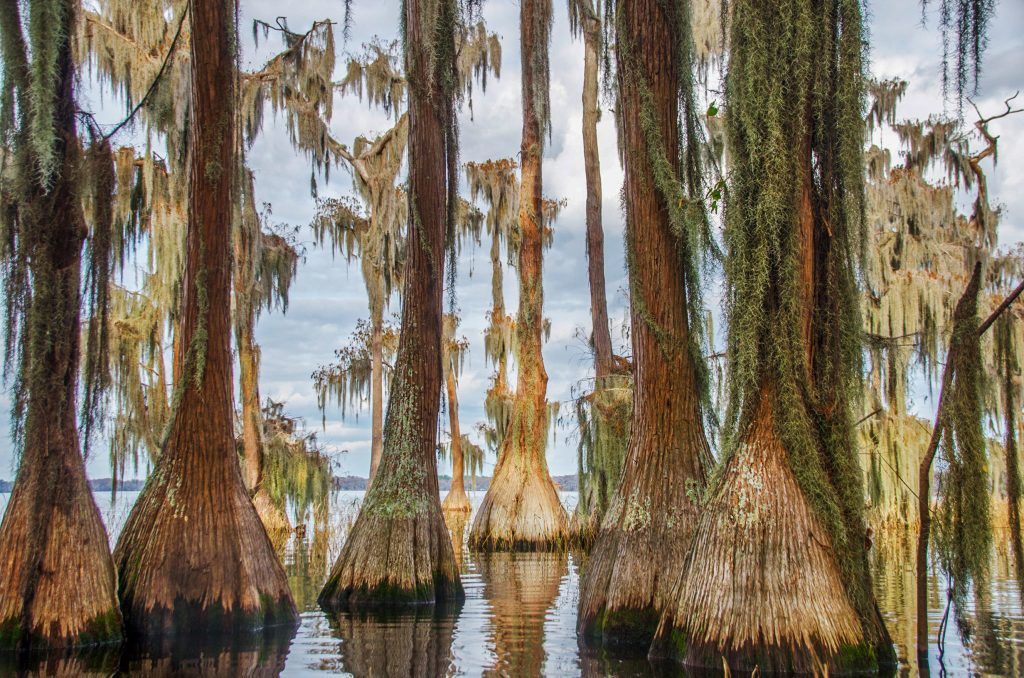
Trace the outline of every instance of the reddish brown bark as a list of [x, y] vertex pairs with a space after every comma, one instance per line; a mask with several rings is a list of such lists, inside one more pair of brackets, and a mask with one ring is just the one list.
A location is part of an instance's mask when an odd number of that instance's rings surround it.
[[[705, 483], [710, 455], [696, 389], [696, 374], [689, 349], [688, 302], [678, 253], [680, 245], [672, 230], [664, 199], [655, 185], [646, 136], [641, 125], [641, 93], [629, 68], [618, 69], [625, 154], [625, 198], [632, 298], [631, 319], [635, 373], [633, 420], [622, 480], [607, 512], [582, 582], [578, 626], [582, 634], [611, 648], [647, 649], [681, 571], [699, 509], [694, 499]], [[668, 159], [679, 158], [678, 60], [670, 6], [653, 0], [626, 0], [623, 4], [625, 36], [631, 51], [652, 95], [659, 127]]]
[[[23, 450], [14, 489], [0, 527], [0, 648], [25, 649], [116, 642], [122, 635], [121, 617], [117, 607], [114, 571], [106, 533], [88, 485], [76, 427], [76, 397], [80, 351], [80, 276], [82, 249], [87, 230], [81, 210], [78, 184], [80, 155], [75, 125], [74, 72], [69, 43], [77, 3], [63, 2], [64, 25], [56, 29], [62, 42], [57, 49], [58, 90], [54, 120], [58, 168], [49, 187], [32, 180], [28, 195], [18, 196], [19, 252], [6, 255], [27, 257], [32, 287], [22, 319], [23, 389], [25, 404]], [[0, 9], [5, 41], [15, 41], [22, 31], [16, 2]], [[35, 172], [34, 160], [21, 170]], [[20, 53], [27, 70], [28, 53]], [[29, 94], [21, 88], [19, 98]]]
[[552, 11], [547, 0], [522, 0], [521, 5], [520, 28], [523, 71], [522, 98], [523, 114], [519, 216], [520, 241], [518, 254], [519, 306], [516, 327], [518, 374], [509, 427], [502, 440], [492, 481], [474, 520], [469, 540], [471, 547], [489, 549], [521, 548], [525, 549], [544, 548], [563, 543], [567, 538], [567, 517], [547, 468], [545, 453], [548, 419], [546, 395], [547, 377], [542, 354], [543, 295], [542, 278], [543, 249], [542, 198], [543, 111], [537, 110], [535, 90], [546, 74], [540, 73], [533, 51], [547, 48], [545, 35], [537, 34], [542, 13]]
[[454, 196], [452, 155], [457, 141], [451, 137], [452, 93], [443, 89], [454, 79], [454, 64], [432, 59], [430, 46], [440, 39], [453, 49], [454, 36], [446, 28], [454, 25], [455, 4], [448, 0], [409, 0], [405, 3], [406, 71], [409, 75], [409, 186], [410, 200], [409, 249], [403, 294], [402, 327], [385, 423], [383, 452], [377, 475], [367, 494], [356, 521], [318, 600], [327, 609], [380, 604], [398, 605], [461, 599], [463, 593], [449, 535], [444, 523], [439, 498], [436, 463], [436, 439], [442, 381], [441, 351], [445, 240], [450, 201]]
[[192, 135], [189, 181], [189, 211], [178, 358], [182, 367], [181, 379], [176, 385], [170, 429], [155, 469], [128, 518], [115, 552], [122, 606], [130, 632], [141, 635], [221, 633], [243, 628], [295, 623], [297, 616], [284, 572], [246, 490], [235, 450], [233, 431], [231, 336], [231, 222], [236, 153], [233, 86], [236, 72], [234, 3], [229, 0], [191, 0]]

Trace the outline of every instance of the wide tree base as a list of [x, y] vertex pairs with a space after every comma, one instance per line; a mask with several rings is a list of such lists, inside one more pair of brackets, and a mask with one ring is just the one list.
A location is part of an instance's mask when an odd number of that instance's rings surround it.
[[875, 649], [865, 642], [862, 625], [845, 589], [830, 537], [801, 491], [773, 426], [769, 404], [765, 404], [728, 462], [694, 532], [684, 572], [652, 646], [652, 656], [671, 657], [691, 667], [721, 670], [724, 658], [731, 670], [742, 672], [831, 673], [878, 670]]
[[474, 520], [469, 537], [469, 549], [480, 551], [537, 551], [566, 549], [569, 544], [568, 521], [566, 512], [559, 499], [556, 486], [543, 467], [532, 466], [525, 468], [516, 460], [510, 460], [505, 464], [500, 464]]
[[114, 569], [106, 531], [88, 485], [82, 460], [78, 457], [70, 460], [44, 462], [59, 465], [56, 473], [47, 474], [43, 464], [27, 458], [23, 463], [0, 529], [0, 649], [28, 650], [85, 646], [120, 642], [123, 636], [121, 615], [117, 604]]
[[447, 494], [442, 503], [442, 510], [446, 515], [454, 513], [463, 513], [468, 515], [472, 511], [472, 507], [469, 498], [464, 489], [460, 488], [457, 489], [453, 488]]
[[319, 604], [327, 611], [345, 610], [367, 606], [398, 606], [463, 601], [464, 594], [450, 536], [436, 498], [422, 497], [415, 501], [403, 501], [399, 506], [378, 497], [368, 496], [361, 509], [355, 523], [318, 599]]
[[129, 516], [113, 557], [119, 573], [120, 595], [128, 634], [145, 637], [186, 635], [196, 637], [230, 635], [246, 630], [298, 624], [298, 616], [289, 589], [286, 575], [244, 485], [237, 465], [229, 457], [218, 467], [201, 472], [169, 457], [172, 453], [166, 451]]

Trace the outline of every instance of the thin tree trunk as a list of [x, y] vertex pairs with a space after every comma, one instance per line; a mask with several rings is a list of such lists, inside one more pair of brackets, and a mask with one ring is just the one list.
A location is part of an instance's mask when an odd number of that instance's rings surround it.
[[255, 314], [250, 284], [246, 284], [244, 272], [248, 270], [246, 258], [248, 254], [244, 245], [240, 247], [236, 244], [236, 274], [235, 279], [236, 313], [240, 315], [236, 320], [236, 335], [240, 372], [240, 393], [242, 401], [242, 438], [246, 488], [267, 531], [273, 542], [280, 543], [291, 531], [291, 526], [285, 511], [273, 502], [263, 483], [265, 441], [263, 436], [264, 428], [258, 381], [259, 375], [259, 349], [254, 337]]
[[[69, 43], [77, 2], [62, 2], [63, 25], [57, 29], [62, 42], [57, 49], [58, 90], [54, 120], [59, 168], [49, 188], [34, 183], [20, 210], [22, 246], [26, 248], [32, 287], [22, 327], [25, 407], [22, 456], [14, 489], [0, 528], [0, 649], [33, 649], [119, 641], [123, 625], [116, 601], [115, 577], [106, 532], [89, 488], [76, 426], [76, 402], [80, 349], [80, 273], [83, 242], [87, 232], [76, 181], [80, 168], [73, 88], [75, 73]], [[15, 40], [22, 30], [16, 2], [9, 2], [0, 11], [5, 40]], [[29, 96], [23, 88], [18, 96]]]
[[539, 70], [533, 51], [547, 48], [537, 30], [545, 12], [550, 16], [550, 4], [545, 0], [522, 0], [520, 21], [523, 74], [523, 126], [522, 130], [518, 268], [519, 280], [519, 308], [516, 327], [518, 372], [510, 423], [502, 441], [492, 482], [477, 513], [469, 539], [471, 547], [485, 549], [525, 549], [548, 548], [564, 543], [567, 538], [567, 517], [548, 469], [545, 455], [548, 421], [546, 394], [547, 377], [542, 354], [543, 295], [542, 276], [543, 226], [541, 222], [542, 188], [542, 111], [537, 110], [534, 93], [537, 81], [545, 76]]
[[593, 331], [592, 337], [594, 348], [596, 386], [603, 385], [603, 380], [611, 373], [613, 365], [612, 348], [608, 317], [604, 260], [604, 239], [602, 223], [602, 188], [598, 144], [597, 127], [600, 114], [598, 103], [598, 82], [600, 35], [600, 23], [595, 19], [588, 17], [583, 19], [584, 55], [584, 78], [582, 98], [583, 110], [583, 145], [587, 191], [586, 206], [586, 236]]
[[345, 545], [319, 597], [320, 605], [329, 609], [382, 604], [398, 605], [461, 600], [464, 596], [449, 535], [442, 516], [437, 480], [436, 441], [442, 382], [441, 355], [445, 236], [455, 191], [452, 93], [443, 88], [454, 79], [454, 63], [430, 58], [441, 46], [454, 52], [455, 3], [450, 0], [407, 0], [404, 6], [406, 72], [410, 83], [409, 112], [409, 176], [410, 220], [401, 332], [385, 423], [383, 451], [380, 466]]
[[115, 551], [122, 605], [129, 631], [143, 636], [230, 632], [237, 629], [296, 623], [297, 616], [283, 569], [244, 486], [233, 437], [230, 305], [231, 283], [231, 220], [237, 146], [234, 104], [235, 60], [235, 3], [230, 0], [191, 0], [192, 134], [189, 180], [189, 212], [179, 351], [182, 376], [176, 384], [171, 424], [157, 465], [128, 518]]
[[371, 462], [369, 480], [371, 485], [375, 477], [380, 463], [383, 445], [383, 317], [373, 317], [372, 322], [371, 349], [371, 376], [372, 380], [371, 405]]
[[446, 514], [454, 512], [468, 513], [472, 510], [469, 499], [465, 491], [464, 478], [465, 472], [459, 418], [457, 387], [454, 368], [450, 363], [450, 358], [446, 355], [445, 360], [449, 362], [445, 371], [451, 441], [452, 479], [450, 489], [443, 502], [442, 507]]
[[635, 377], [633, 419], [622, 480], [604, 520], [582, 582], [578, 628], [582, 634], [611, 648], [647, 649], [680, 574], [699, 511], [696, 500], [706, 482], [710, 451], [703, 429], [694, 366], [689, 348], [688, 301], [680, 268], [679, 243], [672, 231], [665, 202], [656, 185], [641, 117], [642, 103], [637, 81], [642, 76], [650, 91], [667, 158], [679, 158], [679, 76], [672, 16], [658, 0], [625, 0], [622, 7], [626, 32], [620, 52], [634, 53], [641, 76], [619, 69], [625, 168], [626, 235], [630, 261], [631, 321]]

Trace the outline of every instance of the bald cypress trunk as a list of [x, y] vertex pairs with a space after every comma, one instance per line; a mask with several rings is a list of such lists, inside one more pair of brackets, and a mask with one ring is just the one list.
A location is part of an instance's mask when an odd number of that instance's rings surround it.
[[284, 572], [245, 487], [236, 454], [233, 430], [231, 335], [231, 205], [238, 197], [234, 188], [237, 141], [234, 137], [235, 5], [229, 0], [190, 0], [193, 138], [190, 160], [188, 224], [178, 360], [181, 366], [180, 380], [176, 382], [171, 422], [158, 463], [128, 518], [115, 551], [121, 602], [129, 631], [143, 636], [230, 632], [237, 629], [296, 623], [297, 617]]
[[[451, 442], [452, 479], [450, 488], [442, 504], [445, 513], [469, 513], [471, 509], [464, 482], [465, 470], [460, 427], [457, 388], [454, 366], [449, 364], [445, 375]], [[450, 362], [450, 358], [446, 356], [445, 360]]]
[[586, 207], [586, 239], [592, 322], [592, 339], [594, 352], [596, 385], [602, 385], [604, 378], [611, 374], [613, 366], [613, 357], [608, 315], [604, 260], [604, 239], [602, 223], [602, 188], [598, 144], [597, 127], [600, 116], [598, 93], [599, 52], [601, 44], [601, 26], [590, 0], [573, 0], [587, 3], [588, 14], [582, 18], [581, 25], [584, 42], [584, 79], [582, 96], [583, 112], [583, 147], [587, 190]]
[[[706, 481], [710, 452], [703, 428], [687, 318], [687, 293], [678, 253], [681, 246], [673, 232], [665, 200], [656, 186], [649, 139], [643, 128], [640, 81], [648, 87], [667, 159], [680, 158], [679, 112], [679, 50], [673, 28], [680, 5], [649, 0], [623, 0], [619, 26], [625, 29], [618, 49], [621, 128], [624, 141], [626, 233], [632, 303], [631, 318], [634, 367], [633, 416], [623, 476], [604, 519], [582, 581], [578, 627], [584, 637], [614, 649], [646, 650], [684, 564], [685, 554], [700, 510], [696, 500]], [[678, 176], [682, 169], [674, 162], [673, 170]]]
[[896, 660], [875, 602], [865, 546], [864, 499], [848, 395], [859, 381], [860, 329], [854, 255], [863, 218], [862, 21], [860, 2], [851, 0], [823, 4], [813, 0], [788, 0], [780, 6], [741, 0], [733, 4], [726, 104], [731, 169], [726, 218], [730, 380], [725, 459], [701, 511], [677, 590], [659, 626], [651, 654], [673, 656], [690, 666], [737, 671], [824, 673], [876, 670]]
[[383, 319], [379, 313], [372, 319], [371, 352], [371, 462], [369, 474], [370, 484], [374, 479], [379, 468], [383, 447], [383, 352]]
[[548, 424], [548, 408], [546, 399], [547, 375], [543, 362], [541, 337], [543, 321], [542, 252], [543, 248], [542, 197], [542, 161], [546, 112], [537, 108], [547, 82], [547, 59], [538, 64], [538, 49], [546, 54], [551, 10], [550, 0], [522, 0], [520, 21], [523, 74], [522, 95], [523, 114], [518, 254], [519, 304], [516, 328], [518, 375], [509, 425], [502, 440], [492, 481], [476, 516], [469, 538], [471, 547], [483, 549], [525, 549], [548, 548], [565, 542], [567, 538], [567, 517], [548, 469], [545, 455]]
[[[16, 156], [26, 192], [1, 208], [14, 211], [14, 233], [4, 234], [13, 249], [4, 256], [21, 258], [31, 280], [6, 280], [8, 295], [17, 284], [31, 285], [18, 318], [20, 365], [17, 387], [24, 411], [21, 458], [13, 491], [0, 527], [0, 649], [33, 649], [119, 641], [122, 634], [121, 616], [117, 607], [114, 572], [107, 536], [89, 487], [75, 423], [80, 349], [80, 277], [83, 243], [88, 232], [81, 209], [79, 186], [81, 156], [75, 123], [74, 72], [69, 43], [77, 2], [59, 2], [59, 25], [49, 27], [57, 32], [54, 120], [41, 121], [42, 126], [54, 125], [56, 168], [49, 186], [37, 180], [35, 154], [22, 149]], [[4, 85], [19, 86], [18, 98], [27, 99], [28, 54], [25, 50], [17, 3], [7, 2], [0, 10], [0, 28], [5, 46], [4, 58], [18, 60], [7, 67], [20, 70], [25, 80]], [[29, 114], [23, 109], [22, 125], [29, 126]], [[18, 264], [4, 269], [8, 277], [18, 268]]]
[[280, 541], [292, 530], [286, 513], [273, 502], [263, 485], [264, 454], [265, 448], [263, 416], [260, 403], [259, 380], [260, 351], [255, 339], [256, 301], [253, 297], [255, 281], [255, 243], [251, 240], [260, 233], [253, 233], [243, 224], [236, 230], [234, 247], [235, 259], [234, 291], [235, 295], [235, 336], [239, 362], [243, 453], [245, 486], [272, 541]]
[[442, 382], [442, 317], [446, 230], [454, 213], [456, 144], [451, 86], [455, 63], [447, 59], [454, 51], [455, 4], [450, 0], [406, 0], [403, 7], [406, 71], [409, 75], [409, 180], [410, 220], [401, 332], [384, 431], [384, 444], [380, 465], [356, 521], [320, 595], [320, 606], [331, 609], [368, 605], [393, 605], [435, 603], [464, 597], [451, 543], [440, 506], [436, 461], [437, 426]]

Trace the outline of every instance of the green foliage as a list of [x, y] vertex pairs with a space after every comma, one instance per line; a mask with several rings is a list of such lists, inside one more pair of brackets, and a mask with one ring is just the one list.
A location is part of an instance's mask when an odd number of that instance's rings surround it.
[[283, 511], [291, 510], [295, 524], [304, 523], [311, 513], [315, 515], [326, 510], [333, 476], [331, 460], [317, 442], [316, 433], [304, 433], [299, 430], [300, 422], [284, 414], [283, 405], [268, 398], [262, 410], [264, 425], [264, 439], [262, 485], [273, 503]]
[[633, 409], [633, 379], [627, 375], [610, 375], [592, 391], [575, 399], [575, 415], [579, 429], [578, 460], [579, 494], [578, 512], [582, 515], [596, 515], [599, 519], [608, 508], [619, 482], [626, 455]]
[[989, 515], [988, 457], [982, 423], [981, 393], [982, 378], [978, 307], [981, 278], [979, 265], [958, 304], [953, 318], [953, 332], [946, 364], [951, 376], [943, 397], [943, 411], [939, 424], [942, 431], [941, 449], [944, 466], [940, 473], [941, 498], [936, 509], [934, 538], [940, 561], [951, 580], [950, 594], [955, 604], [959, 628], [966, 637], [970, 629], [965, 604], [970, 585], [983, 586], [987, 579], [992, 536]]

